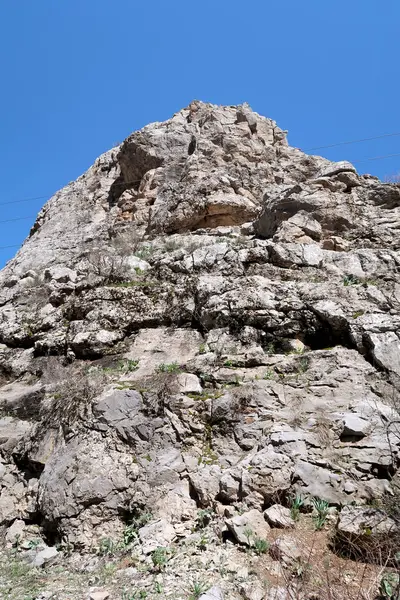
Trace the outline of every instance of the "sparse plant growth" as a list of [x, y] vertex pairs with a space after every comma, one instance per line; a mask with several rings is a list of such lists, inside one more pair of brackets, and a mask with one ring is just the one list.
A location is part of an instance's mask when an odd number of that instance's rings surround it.
[[304, 374], [309, 368], [310, 364], [310, 360], [308, 356], [302, 356], [297, 362], [297, 367], [298, 371], [300, 374]]
[[290, 506], [291, 516], [294, 521], [298, 521], [302, 507], [304, 506], [304, 500], [302, 496], [298, 495], [294, 496], [290, 499]]
[[257, 555], [259, 555], [259, 556], [268, 552], [270, 545], [268, 541], [264, 539], [256, 537], [255, 536], [253, 543], [254, 550]]
[[254, 534], [253, 530], [249, 527], [246, 527], [243, 532], [243, 533], [247, 540], [248, 546], [250, 546], [252, 545], [252, 541]]
[[200, 596], [206, 592], [207, 588], [208, 587], [206, 583], [201, 581], [193, 581], [189, 590], [189, 600], [198, 600]]
[[43, 382], [47, 383], [51, 392], [51, 409], [47, 411], [42, 423], [43, 427], [50, 426], [51, 423], [67, 423], [71, 424], [79, 420], [83, 420], [90, 413], [92, 401], [102, 388], [106, 385], [107, 381], [106, 376], [100, 370], [90, 371], [84, 366], [78, 363], [73, 363], [72, 365], [62, 366], [61, 362], [54, 357], [50, 357], [46, 360], [46, 364], [42, 378]]
[[164, 243], [164, 252], [172, 252], [178, 249], [182, 246], [182, 242], [178, 239], [174, 238], [168, 238]]
[[361, 283], [359, 279], [355, 276], [351, 274], [350, 275], [346, 275], [343, 280], [343, 285], [347, 287], [347, 286], [356, 285]]
[[153, 256], [156, 250], [154, 246], [152, 244], [148, 244], [146, 245], [142, 245], [134, 251], [134, 255], [139, 258], [143, 260], [146, 260]]
[[264, 373], [263, 378], [265, 380], [273, 380], [275, 376], [275, 374], [273, 370], [268, 370]]
[[119, 374], [125, 374], [136, 371], [139, 367], [139, 360], [123, 359], [125, 360], [121, 360], [115, 365], [107, 367], [103, 367], [103, 372], [110, 375]]
[[127, 591], [125, 590], [123, 591], [121, 600], [144, 600], [147, 598], [148, 594], [146, 590], [142, 589], [138, 590], [132, 591]]
[[356, 319], [364, 314], [364, 311], [362, 310], [358, 310], [360, 311], [356, 311], [352, 314], [352, 318], [355, 319]]
[[264, 349], [265, 353], [269, 355], [277, 354], [276, 353], [276, 347], [274, 342], [268, 342]]
[[127, 525], [124, 530], [123, 536], [123, 540], [124, 546], [128, 546], [137, 539], [137, 529], [132, 523], [131, 525]]
[[123, 282], [129, 275], [130, 269], [126, 255], [118, 253], [113, 247], [104, 247], [102, 248], [95, 248], [89, 252], [87, 258], [89, 271], [101, 279], [104, 285]]
[[210, 509], [199, 509], [197, 513], [196, 522], [196, 528], [201, 529], [205, 527], [211, 522], [213, 515], [213, 511]]
[[296, 348], [295, 348], [289, 351], [288, 354], [291, 355], [301, 355], [305, 353], [305, 348], [301, 346]]
[[176, 362], [171, 362], [173, 363], [162, 363], [157, 366], [156, 371], [159, 373], [180, 373], [181, 369], [180, 365]]
[[120, 361], [118, 364], [118, 370], [123, 373], [132, 372], [136, 371], [139, 367], [139, 360], [125, 359], [127, 360]]
[[164, 593], [163, 592], [163, 588], [159, 581], [155, 581], [154, 585], [154, 589], [155, 593], [160, 594]]
[[329, 513], [329, 504], [327, 501], [317, 498], [312, 498], [312, 503], [314, 507], [315, 513], [316, 513], [313, 518], [314, 524], [316, 530], [321, 530], [324, 526], [326, 522], [327, 517]]
[[206, 442], [203, 446], [202, 451], [202, 453], [198, 460], [198, 464], [212, 465], [218, 463], [218, 458], [217, 454], [213, 451], [210, 443]]
[[309, 577], [311, 570], [311, 566], [309, 562], [304, 561], [304, 559], [300, 558], [295, 560], [291, 568], [291, 571], [294, 576], [298, 579], [300, 579], [304, 580]]
[[205, 343], [201, 343], [203, 344], [200, 344], [199, 349], [199, 354], [205, 354], [207, 351], [207, 347]]
[[233, 365], [233, 361], [228, 359], [224, 361], [223, 366], [228, 367], [232, 367]]
[[101, 556], [113, 556], [118, 551], [118, 547], [117, 543], [113, 540], [109, 538], [104, 538], [100, 540], [97, 550], [97, 554]]
[[133, 514], [130, 519], [129, 523], [125, 526], [123, 537], [124, 545], [128, 546], [138, 539], [138, 532], [140, 528], [144, 526], [151, 521], [152, 517], [151, 513], [145, 510], [141, 510], [137, 509]]
[[158, 547], [153, 552], [151, 556], [152, 561], [155, 569], [160, 571], [164, 569], [170, 557], [171, 552], [168, 548]]
[[205, 551], [209, 542], [209, 540], [207, 536], [204, 532], [202, 532], [200, 537], [196, 544], [196, 545], [201, 551]]

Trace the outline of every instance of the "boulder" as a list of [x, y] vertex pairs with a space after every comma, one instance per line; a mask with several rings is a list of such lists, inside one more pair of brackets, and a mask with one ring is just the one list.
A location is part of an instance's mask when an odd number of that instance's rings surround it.
[[180, 373], [177, 378], [177, 383], [180, 393], [185, 394], [202, 394], [202, 387], [199, 379], [196, 375], [189, 373]]
[[295, 523], [291, 516], [291, 510], [278, 504], [275, 504], [264, 511], [264, 517], [271, 527], [280, 528], [293, 528], [295, 525]]
[[106, 591], [98, 590], [99, 591], [94, 591], [90, 592], [89, 599], [92, 600], [106, 600], [110, 597], [110, 593]]
[[277, 538], [270, 547], [269, 552], [272, 558], [283, 563], [288, 566], [301, 559], [302, 552], [296, 541], [288, 535]]
[[213, 586], [206, 592], [199, 597], [199, 600], [224, 600], [224, 594], [220, 587], [216, 586]]
[[256, 539], [265, 539], [268, 535], [270, 531], [270, 527], [265, 520], [262, 513], [255, 509], [225, 520], [226, 525], [239, 543], [252, 547], [253, 547]]
[[20, 382], [13, 382], [0, 388], [0, 408], [10, 414], [23, 419], [37, 418], [41, 402], [44, 396], [45, 392], [43, 384], [39, 383], [31, 385]]
[[176, 537], [175, 529], [169, 522], [163, 519], [159, 519], [139, 529], [139, 537], [142, 544], [142, 549], [145, 554], [149, 554], [159, 547], [168, 547]]
[[44, 547], [40, 546], [35, 550], [31, 550], [26, 552], [23, 557], [28, 563], [32, 568], [36, 568], [41, 567], [54, 563], [59, 555], [59, 553], [55, 547]]

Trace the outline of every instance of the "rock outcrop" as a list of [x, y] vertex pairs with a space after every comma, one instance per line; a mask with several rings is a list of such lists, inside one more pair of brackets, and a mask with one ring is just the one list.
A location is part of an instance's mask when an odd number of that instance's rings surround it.
[[20, 520], [40, 526], [47, 538], [86, 549], [103, 537], [116, 538], [137, 511], [151, 513], [152, 520], [140, 534], [150, 551], [190, 532], [198, 509], [229, 507], [228, 526], [242, 543], [247, 534], [236, 530], [235, 506], [253, 516], [276, 504], [287, 504], [291, 495], [320, 498], [335, 506], [371, 502], [393, 493], [392, 480], [399, 466], [400, 296], [400, 186], [357, 174], [352, 164], [307, 155], [287, 144], [286, 135], [275, 123], [254, 113], [249, 106], [223, 107], [195, 102], [166, 122], [151, 124], [99, 158], [88, 172], [56, 194], [41, 211], [26, 243], [0, 274], [0, 366], [3, 384], [0, 390], [0, 525], [5, 530]]

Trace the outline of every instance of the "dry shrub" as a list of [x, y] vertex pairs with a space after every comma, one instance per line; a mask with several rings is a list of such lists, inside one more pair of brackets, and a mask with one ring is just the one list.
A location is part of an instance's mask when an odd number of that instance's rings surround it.
[[[311, 532], [308, 527], [292, 533], [297, 537], [297, 542], [302, 551], [301, 556], [288, 564], [281, 561], [278, 578], [274, 585], [285, 590], [287, 600], [375, 600], [389, 598], [391, 596], [380, 596], [380, 590], [385, 574], [391, 572], [384, 561], [380, 564], [357, 561], [334, 554], [327, 545], [328, 537], [326, 531], [317, 531]], [[393, 600], [398, 600], [399, 596], [392, 596]]]
[[24, 299], [31, 310], [35, 311], [37, 313], [49, 302], [50, 290], [48, 286], [42, 279], [39, 275], [35, 275], [34, 277], [28, 279], [32, 280], [26, 285], [24, 292]]
[[142, 383], [143, 388], [139, 390], [142, 393], [145, 404], [145, 408], [150, 416], [160, 416], [164, 415], [165, 408], [168, 404], [170, 398], [178, 392], [177, 377], [177, 373], [165, 372], [159, 372], [145, 379]]
[[135, 232], [126, 231], [116, 235], [110, 240], [109, 245], [105, 245], [100, 247], [94, 246], [90, 249], [86, 257], [88, 262], [89, 271], [102, 279], [105, 284], [116, 283], [124, 281], [131, 273], [131, 269], [128, 261], [128, 257], [133, 255], [138, 249], [141, 239]]
[[43, 372], [42, 381], [50, 388], [49, 401], [45, 409], [44, 422], [48, 425], [70, 425], [79, 420], [83, 421], [90, 417], [93, 399], [99, 395], [107, 382], [107, 376], [100, 370], [89, 370], [88, 366], [76, 363], [64, 366], [57, 357], [48, 357]]
[[100, 248], [95, 248], [90, 251], [87, 257], [87, 259], [89, 266], [89, 271], [103, 280], [104, 284], [117, 283], [124, 281], [128, 275], [130, 271], [126, 256], [121, 255], [107, 247]]

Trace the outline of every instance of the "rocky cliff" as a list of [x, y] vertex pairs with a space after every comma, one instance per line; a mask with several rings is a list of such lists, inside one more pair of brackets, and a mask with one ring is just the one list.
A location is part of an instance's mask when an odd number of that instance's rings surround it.
[[199, 510], [221, 515], [221, 541], [231, 534], [243, 543], [234, 521], [240, 513], [256, 515], [276, 504], [288, 506], [295, 495], [310, 506], [317, 497], [333, 507], [377, 503], [394, 494], [400, 447], [398, 415], [400, 380], [400, 184], [382, 184], [377, 178], [358, 174], [349, 162], [335, 163], [288, 146], [285, 133], [274, 122], [253, 112], [248, 105], [222, 107], [195, 102], [165, 122], [151, 124], [129, 136], [121, 145], [102, 155], [86, 173], [55, 195], [40, 212], [28, 239], [0, 275], [0, 413], [0, 525], [8, 542], [34, 525], [49, 545], [64, 544], [84, 552], [105, 540], [118, 541], [137, 515], [150, 515], [139, 531], [143, 556], [191, 536]]

